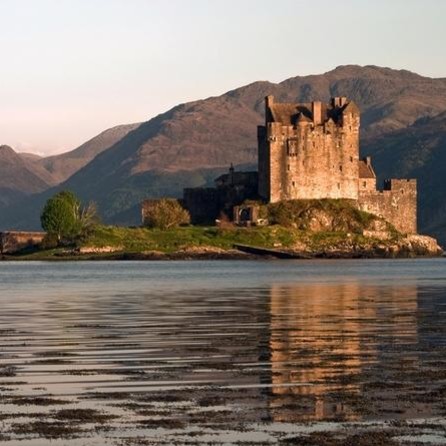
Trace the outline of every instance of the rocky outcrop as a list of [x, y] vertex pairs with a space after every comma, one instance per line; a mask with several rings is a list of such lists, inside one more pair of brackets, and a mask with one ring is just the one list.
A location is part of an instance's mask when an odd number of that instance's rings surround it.
[[429, 236], [423, 235], [414, 234], [406, 237], [404, 240], [409, 248], [417, 255], [432, 255], [434, 256], [443, 254], [443, 250], [435, 238]]
[[318, 257], [327, 258], [408, 258], [424, 256], [429, 257], [442, 256], [443, 250], [434, 238], [422, 235], [409, 235], [404, 237], [394, 238], [377, 238], [377, 233], [372, 233], [373, 237], [365, 237], [360, 241], [349, 233], [345, 238], [324, 243], [317, 246], [310, 240], [306, 243], [300, 242], [293, 247], [290, 251], [303, 256], [318, 258]]
[[122, 251], [125, 249], [121, 246], [105, 246], [101, 247], [93, 246], [85, 246], [77, 249], [76, 252], [80, 254], [91, 254], [110, 253]]

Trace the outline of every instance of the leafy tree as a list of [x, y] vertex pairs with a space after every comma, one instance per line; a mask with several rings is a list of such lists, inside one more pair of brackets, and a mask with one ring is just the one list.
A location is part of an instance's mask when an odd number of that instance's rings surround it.
[[80, 201], [75, 194], [69, 191], [63, 191], [58, 193], [48, 200], [45, 205], [41, 215], [41, 224], [43, 229], [49, 234], [56, 235], [59, 242], [62, 239], [73, 239], [82, 234], [90, 230], [94, 224], [98, 222], [96, 207], [92, 202], [83, 207]]
[[144, 204], [143, 210], [144, 214], [144, 225], [150, 227], [155, 228], [166, 229], [177, 226], [190, 223], [190, 215], [188, 211], [184, 209], [176, 199], [160, 199], [158, 200], [147, 200]]
[[78, 223], [77, 214], [80, 204], [75, 195], [68, 191], [64, 191], [57, 194], [48, 200], [45, 205], [41, 215], [41, 224], [43, 229], [49, 233], [57, 235], [58, 240], [72, 236], [78, 230]]

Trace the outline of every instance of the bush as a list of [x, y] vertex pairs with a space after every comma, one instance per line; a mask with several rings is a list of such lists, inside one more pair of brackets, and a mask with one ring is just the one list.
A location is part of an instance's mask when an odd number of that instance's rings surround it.
[[190, 223], [190, 213], [182, 207], [178, 200], [174, 199], [160, 199], [158, 200], [147, 200], [143, 206], [143, 224], [148, 227], [153, 228], [166, 229]]

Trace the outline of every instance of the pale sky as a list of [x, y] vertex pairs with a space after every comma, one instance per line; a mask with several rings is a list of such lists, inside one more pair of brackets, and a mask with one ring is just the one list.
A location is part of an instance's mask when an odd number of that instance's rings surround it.
[[7, 144], [19, 151], [53, 154], [73, 149], [105, 129], [116, 125], [147, 120], [179, 103], [221, 94], [228, 90], [259, 80], [278, 82], [293, 76], [322, 73], [344, 64], [377, 65], [408, 69], [432, 77], [446, 77], [445, 43], [446, 39], [446, 0], [286, 0], [0, 0], [0, 144]]

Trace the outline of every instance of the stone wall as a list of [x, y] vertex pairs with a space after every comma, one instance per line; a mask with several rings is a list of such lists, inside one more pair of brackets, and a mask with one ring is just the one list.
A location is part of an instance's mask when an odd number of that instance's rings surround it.
[[1, 254], [8, 254], [15, 253], [19, 251], [27, 248], [31, 248], [39, 245], [42, 241], [46, 234], [45, 232], [29, 232], [10, 231], [6, 232], [0, 232], [0, 250]]
[[356, 200], [358, 196], [359, 125], [360, 121], [359, 111], [354, 103], [333, 99], [331, 104], [323, 104], [316, 102], [309, 104], [274, 104], [273, 97], [267, 97], [266, 102], [266, 125], [258, 128], [259, 158], [259, 195], [268, 202], [295, 199], [343, 198]]
[[215, 219], [219, 217], [221, 204], [220, 203], [220, 197], [217, 188], [186, 188], [183, 192], [183, 206], [189, 211], [191, 218], [191, 224], [214, 224]]
[[358, 201], [360, 209], [377, 215], [385, 219], [394, 226], [398, 230], [403, 233], [414, 234], [417, 232], [417, 187], [416, 180], [394, 179], [386, 180], [383, 191], [371, 190], [360, 190], [359, 199]]
[[224, 214], [228, 219], [232, 219], [234, 206], [242, 204], [246, 200], [253, 200], [258, 198], [258, 176], [257, 172], [237, 172], [231, 167], [229, 174], [222, 175], [215, 180], [216, 188], [188, 188], [183, 190], [183, 205], [189, 212], [191, 216], [191, 222], [194, 224], [212, 224]]

